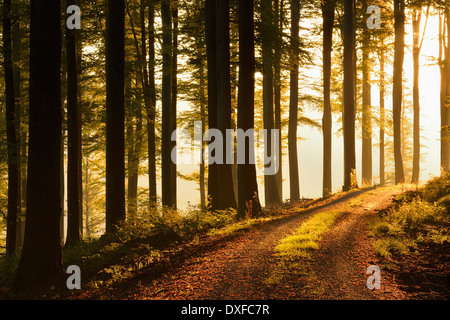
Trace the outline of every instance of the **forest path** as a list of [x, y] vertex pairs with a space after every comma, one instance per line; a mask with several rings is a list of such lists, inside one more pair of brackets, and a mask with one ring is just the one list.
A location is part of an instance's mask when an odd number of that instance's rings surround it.
[[[216, 300], [241, 299], [403, 299], [402, 292], [396, 289], [393, 281], [382, 274], [382, 290], [369, 290], [366, 286], [366, 270], [369, 265], [377, 264], [377, 259], [367, 232], [367, 223], [375, 216], [376, 212], [389, 206], [395, 194], [402, 192], [402, 187], [383, 188], [359, 190], [331, 197], [309, 209], [261, 224], [228, 240], [220, 241], [211, 245], [205, 250], [197, 250], [177, 264], [163, 271], [160, 276], [142, 274], [126, 284], [111, 287], [103, 298], [124, 299], [165, 299], [190, 300], [211, 299]], [[289, 234], [310, 217], [326, 210], [340, 210], [342, 213], [329, 232], [324, 234], [318, 249], [313, 252], [311, 264], [305, 264], [307, 276], [292, 277], [277, 284], [268, 284], [267, 280], [276, 263], [274, 250], [280, 240]]]

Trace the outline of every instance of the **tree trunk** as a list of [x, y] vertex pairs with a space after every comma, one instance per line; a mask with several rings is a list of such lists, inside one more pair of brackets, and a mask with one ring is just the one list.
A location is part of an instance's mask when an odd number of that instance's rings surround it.
[[[154, 207], [157, 202], [156, 179], [156, 146], [155, 125], [156, 103], [155, 73], [155, 45], [154, 6], [154, 2], [150, 0], [149, 5], [149, 47], [148, 51], [149, 61], [149, 71], [148, 76], [149, 86], [148, 90], [149, 100], [149, 104], [147, 110], [147, 122], [148, 144], [148, 161], [149, 183], [149, 199], [150, 207]], [[146, 59], [146, 54], [144, 53], [142, 58]]]
[[172, 113], [171, 95], [172, 79], [172, 33], [171, 0], [161, 0], [161, 16], [163, 27], [163, 41], [162, 48], [163, 52], [162, 79], [162, 136], [161, 157], [162, 177], [161, 181], [162, 185], [162, 205], [168, 207], [173, 207], [172, 184], [172, 161], [171, 157]]
[[31, 0], [30, 8], [31, 12], [30, 43], [30, 90], [29, 97], [30, 113], [28, 171], [26, 227], [23, 249], [14, 285], [13, 292], [29, 287], [35, 284], [44, 283], [62, 274], [62, 254], [59, 229], [61, 213], [60, 177], [61, 155], [61, 51], [61, 1], [50, 1], [44, 6], [38, 0]]
[[[82, 216], [81, 173], [81, 116], [80, 107], [78, 101], [78, 76], [77, 41], [77, 33], [76, 29], [71, 30], [65, 27], [66, 47], [67, 83], [67, 117], [68, 139], [67, 196], [68, 213], [67, 226], [67, 236], [66, 245], [74, 245], [80, 242], [82, 238]], [[66, 0], [66, 7], [75, 4], [75, 0]]]
[[16, 136], [17, 140], [19, 173], [19, 191], [18, 199], [19, 209], [17, 219], [16, 252], [20, 252], [23, 245], [25, 209], [25, 205], [26, 199], [25, 195], [26, 187], [26, 131], [22, 124], [22, 115], [23, 111], [22, 92], [21, 70], [22, 56], [22, 41], [21, 24], [20, 20], [16, 18], [20, 15], [19, 9], [17, 5], [12, 7], [12, 18], [16, 20], [11, 29], [13, 73], [14, 84], [15, 106]]
[[405, 19], [405, 13], [404, 15], [405, 5], [404, 0], [394, 0], [394, 11], [395, 21], [394, 25], [395, 31], [394, 58], [393, 83], [393, 113], [394, 135], [394, 151], [395, 173], [395, 183], [397, 184], [405, 182], [402, 156], [401, 151], [401, 120], [402, 98], [402, 78], [404, 54], [404, 41]]
[[[250, 129], [254, 129], [254, 92], [255, 54], [254, 41], [255, 43], [254, 28], [254, 0], [239, 0], [239, 75], [238, 98], [238, 109], [237, 128], [246, 131]], [[259, 201], [257, 181], [255, 164], [250, 162], [254, 155], [254, 145], [250, 145], [250, 141], [246, 140], [244, 149], [246, 157], [244, 164], [238, 164], [238, 214], [239, 218], [244, 218], [246, 213], [251, 216], [257, 216], [261, 211], [261, 206]]]
[[383, 43], [381, 43], [380, 54], [380, 80], [379, 89], [380, 111], [380, 148], [379, 157], [380, 185], [383, 186], [385, 185], [385, 52], [383, 47]]
[[343, 123], [344, 149], [344, 183], [343, 190], [346, 191], [350, 190], [353, 186], [354, 182], [352, 180], [355, 174], [356, 167], [355, 152], [355, 112], [354, 89], [354, 66], [353, 61], [354, 57], [354, 37], [353, 14], [353, 10], [354, 0], [345, 0], [344, 15], [344, 100]]
[[[208, 95], [208, 125], [209, 129], [217, 129], [217, 63], [216, 56], [217, 52], [216, 47], [216, 26], [215, 22], [216, 16], [216, 0], [205, 0], [205, 36], [207, 56]], [[208, 196], [210, 203], [210, 207], [213, 211], [218, 208], [218, 191], [217, 163], [208, 163]]]
[[440, 152], [441, 172], [444, 173], [448, 171], [450, 167], [449, 150], [449, 145], [447, 140], [448, 132], [449, 131], [445, 130], [448, 124], [448, 109], [446, 106], [445, 93], [446, 83], [447, 78], [445, 71], [446, 71], [445, 60], [444, 62], [445, 57], [444, 52], [446, 47], [445, 44], [445, 18], [439, 17], [439, 58], [440, 80], [440, 123], [441, 130], [440, 133], [440, 145], [441, 149]]
[[298, 108], [299, 62], [299, 32], [300, 10], [300, 0], [291, 0], [291, 52], [292, 56], [291, 60], [290, 81], [290, 96], [289, 115], [288, 138], [289, 166], [290, 197], [290, 201], [300, 200], [300, 194], [299, 171], [298, 164], [297, 141]]
[[[273, 37], [272, 33], [273, 27], [273, 13], [272, 0], [261, 0], [261, 15], [262, 23], [261, 30], [263, 66], [263, 108], [264, 128], [268, 131], [264, 142], [267, 156], [274, 158], [273, 155], [276, 155], [278, 151], [272, 148], [272, 137], [271, 133], [274, 127], [273, 81]], [[278, 188], [276, 174], [265, 174], [265, 203], [267, 207], [281, 204]]]
[[443, 85], [442, 89], [444, 93], [443, 102], [444, 118], [441, 131], [444, 131], [442, 139], [442, 163], [443, 163], [442, 167], [444, 170], [446, 172], [450, 170], [450, 130], [449, 126], [450, 124], [450, 113], [449, 109], [450, 99], [450, 37], [450, 5], [447, 5], [445, 9], [446, 23], [446, 28], [447, 32], [446, 35], [447, 39], [445, 49], [445, 58], [443, 67], [443, 71], [445, 79]]
[[[362, 48], [362, 72], [363, 76], [362, 111], [362, 185], [372, 186], [372, 126], [371, 97], [371, 82], [370, 71], [371, 67], [370, 58], [370, 36], [371, 30], [365, 27], [363, 31]], [[363, 0], [363, 12], [367, 12], [367, 0]]]
[[324, 198], [332, 194], [332, 120], [331, 97], [331, 69], [333, 28], [334, 24], [335, 8], [336, 4], [335, 0], [328, 0], [323, 2], [322, 8], [323, 26], [323, 78], [324, 110], [322, 122], [323, 134], [323, 183], [322, 194]]
[[108, 0], [107, 5], [106, 48], [106, 232], [110, 233], [115, 231], [118, 224], [125, 220], [125, 177], [124, 122], [124, 92], [125, 82], [124, 59], [124, 31], [125, 11], [124, 0]]
[[[221, 132], [223, 137], [226, 137], [226, 130], [231, 128], [231, 103], [230, 70], [230, 29], [229, 25], [230, 19], [230, 5], [229, 0], [224, 0], [217, 3], [216, 18], [216, 41], [217, 79], [217, 127]], [[232, 155], [227, 154], [225, 142], [223, 146], [224, 163], [217, 166], [217, 178], [221, 186], [219, 195], [218, 209], [223, 210], [229, 208], [237, 208], [235, 197], [232, 170], [232, 164], [227, 163], [227, 159]]]
[[278, 145], [279, 147], [277, 151], [276, 161], [278, 162], [278, 167], [279, 169], [276, 174], [277, 181], [279, 194], [279, 197], [282, 201], [283, 197], [282, 186], [283, 177], [282, 172], [282, 154], [281, 123], [281, 55], [282, 49], [283, 15], [283, 0], [274, 0], [275, 12], [275, 30], [276, 38], [274, 52], [274, 114], [275, 126], [274, 128], [279, 130], [280, 134], [278, 137]]
[[[206, 117], [205, 110], [206, 112], [205, 78], [204, 66], [201, 62], [199, 70], [199, 74], [200, 82], [199, 80], [200, 102], [200, 113], [202, 125], [202, 128], [205, 128], [206, 124]], [[200, 199], [200, 206], [202, 210], [206, 208], [206, 197], [205, 174], [205, 165], [203, 157], [204, 153], [205, 145], [202, 139], [201, 146], [201, 160], [199, 166], [199, 177]], [[203, 137], [203, 131], [202, 134]]]
[[[172, 75], [171, 110], [171, 120], [172, 130], [175, 130], [177, 126], [177, 97], [178, 93], [177, 78], [178, 51], [178, 0], [174, 0], [173, 3], [172, 15], [173, 21], [173, 36]], [[177, 166], [175, 162], [171, 160], [171, 177], [172, 181], [171, 185], [172, 189], [172, 200], [173, 206], [176, 210], [177, 204]], [[176, 141], [171, 141], [171, 149], [176, 148]]]
[[16, 250], [17, 220], [20, 209], [20, 160], [19, 156], [20, 146], [19, 146], [17, 122], [16, 117], [17, 115], [15, 103], [14, 79], [12, 55], [11, 24], [11, 0], [3, 0], [3, 52], [4, 58], [3, 60], [5, 83], [6, 117], [7, 139], [8, 175], [8, 193], [7, 216], [6, 255], [13, 255]]
[[414, 111], [413, 126], [413, 167], [411, 183], [419, 183], [420, 167], [420, 116], [419, 83], [419, 70], [420, 48], [419, 44], [420, 38], [420, 33], [421, 15], [422, 7], [419, 8], [414, 8], [413, 11], [412, 28], [413, 26], [413, 73], [414, 71], [413, 80], [413, 107]]

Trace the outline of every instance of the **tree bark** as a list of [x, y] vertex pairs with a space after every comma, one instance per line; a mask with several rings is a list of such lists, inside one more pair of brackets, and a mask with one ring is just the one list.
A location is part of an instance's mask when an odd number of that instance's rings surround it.
[[61, 1], [48, 1], [46, 6], [42, 5], [41, 1], [31, 0], [30, 55], [30, 90], [29, 97], [30, 113], [28, 171], [26, 226], [24, 244], [15, 281], [12, 292], [28, 288], [33, 285], [47, 282], [62, 274], [62, 254], [59, 229], [61, 213], [60, 177], [61, 155], [61, 55]]
[[[205, 36], [207, 56], [208, 98], [208, 125], [209, 129], [217, 129], [217, 66], [216, 53], [217, 55], [215, 33], [216, 35], [216, 26], [215, 22], [216, 16], [216, 0], [205, 0]], [[208, 197], [210, 209], [214, 210], [218, 208], [218, 197], [219, 189], [218, 191], [217, 164], [215, 163], [208, 163]]]
[[393, 72], [393, 114], [394, 136], [394, 151], [395, 173], [395, 184], [397, 184], [405, 182], [402, 156], [401, 149], [401, 120], [402, 98], [402, 78], [404, 55], [404, 42], [405, 20], [405, 5], [404, 0], [394, 0], [394, 12], [395, 20], [394, 24], [395, 34]]
[[[150, 207], [154, 207], [157, 202], [156, 179], [156, 145], [155, 126], [156, 104], [155, 70], [155, 39], [154, 2], [150, 0], [149, 5], [149, 47], [148, 51], [149, 61], [149, 71], [148, 75], [149, 87], [148, 86], [149, 104], [147, 110], [147, 122], [148, 144], [148, 160], [149, 182], [149, 199]], [[144, 60], [147, 54], [143, 54]]]
[[444, 55], [445, 47], [445, 18], [439, 17], [439, 58], [440, 80], [440, 128], [441, 126], [440, 135], [440, 157], [441, 173], [444, 173], [448, 171], [450, 167], [449, 150], [449, 145], [447, 139], [449, 131], [445, 130], [448, 124], [448, 109], [446, 106], [446, 101], [445, 97], [446, 93], [446, 81], [447, 79], [445, 71], [446, 71], [445, 61], [444, 61], [446, 53]]
[[420, 46], [419, 42], [420, 40], [420, 26], [421, 22], [422, 8], [419, 8], [414, 8], [412, 13], [413, 17], [412, 21], [413, 33], [413, 103], [413, 108], [414, 112], [413, 121], [413, 167], [411, 183], [419, 183], [420, 167], [420, 117], [419, 72]]
[[281, 57], [282, 53], [283, 11], [284, 4], [282, 0], [274, 0], [275, 12], [275, 29], [276, 39], [274, 49], [274, 116], [275, 124], [274, 128], [279, 130], [280, 134], [278, 137], [278, 147], [276, 159], [279, 169], [276, 175], [279, 194], [279, 199], [283, 199], [282, 183], [283, 179], [282, 170], [282, 156], [281, 121], [282, 123], [281, 114]]
[[[362, 111], [362, 185], [372, 186], [372, 128], [371, 95], [370, 58], [370, 34], [371, 30], [367, 28], [363, 28], [362, 51], [362, 72], [363, 76]], [[367, 12], [367, 0], [363, 0], [363, 12]]]
[[[254, 0], [239, 0], [239, 75], [238, 98], [238, 110], [237, 127], [245, 131], [250, 129], [254, 129], [254, 92], [255, 54], [254, 41], [255, 43], [254, 28]], [[259, 201], [257, 180], [255, 163], [250, 163], [250, 158], [254, 156], [254, 145], [250, 145], [249, 141], [245, 141], [245, 154], [246, 156], [244, 164], [238, 164], [238, 214], [239, 218], [244, 218], [246, 213], [252, 216], [257, 216], [261, 211], [261, 206]], [[253, 155], [249, 154], [253, 151]]]
[[[231, 123], [231, 103], [230, 70], [230, 4], [228, 0], [217, 1], [216, 20], [216, 41], [217, 77], [217, 127], [221, 132], [223, 137], [226, 137], [226, 130], [232, 128]], [[232, 155], [227, 154], [225, 143], [223, 144], [223, 156], [224, 154], [223, 164], [217, 165], [217, 178], [221, 186], [218, 196], [219, 200], [218, 205], [218, 210], [223, 210], [229, 208], [237, 208], [234, 190], [232, 170], [232, 164], [227, 163], [227, 158]]]
[[383, 186], [385, 185], [385, 52], [383, 47], [383, 43], [381, 43], [380, 54], [379, 52], [380, 66], [380, 80], [379, 89], [380, 111], [380, 142], [379, 161], [380, 181], [380, 185]]
[[331, 97], [331, 69], [332, 47], [332, 41], [336, 1], [328, 0], [323, 2], [322, 8], [323, 28], [323, 80], [324, 110], [322, 122], [323, 136], [323, 183], [322, 194], [324, 198], [332, 194], [332, 120]]
[[107, 5], [106, 48], [106, 233], [114, 232], [118, 224], [125, 220], [125, 159], [124, 126], [124, 92], [125, 82], [124, 59], [124, 31], [125, 11], [124, 0], [108, 0]]
[[[172, 130], [175, 130], [177, 126], [177, 101], [178, 89], [177, 80], [178, 48], [178, 0], [174, 0], [173, 3], [172, 15], [173, 25], [173, 32], [172, 65], [172, 81], [171, 104], [171, 120]], [[171, 185], [172, 189], [172, 200], [173, 206], [176, 210], [177, 204], [177, 164], [173, 161], [171, 163], [171, 177], [172, 181]], [[171, 149], [176, 148], [176, 141], [171, 141]]]
[[344, 100], [343, 123], [344, 147], [344, 183], [343, 190], [348, 191], [353, 187], [353, 183], [352, 179], [354, 176], [356, 168], [355, 151], [355, 112], [354, 89], [354, 65], [353, 61], [354, 57], [354, 37], [353, 14], [353, 10], [354, 0], [345, 0], [344, 15]]
[[162, 46], [163, 54], [162, 77], [162, 138], [161, 157], [162, 177], [161, 181], [162, 185], [162, 205], [166, 207], [173, 207], [172, 171], [171, 146], [172, 146], [171, 137], [173, 129], [172, 126], [172, 106], [171, 102], [172, 76], [172, 25], [171, 0], [161, 0], [161, 16], [163, 28], [163, 42]]
[[300, 189], [299, 174], [298, 161], [297, 140], [298, 108], [299, 62], [299, 33], [300, 11], [300, 0], [291, 0], [291, 54], [290, 87], [289, 123], [288, 130], [288, 141], [289, 163], [290, 200], [291, 201], [300, 200]]
[[[273, 70], [273, 37], [272, 33], [273, 27], [273, 5], [272, 0], [261, 0], [261, 14], [262, 24], [261, 28], [262, 48], [263, 70], [263, 109], [264, 127], [267, 131], [267, 138], [264, 142], [267, 155], [273, 158], [273, 155], [276, 155], [278, 151], [272, 148], [271, 133], [274, 128], [274, 112], [273, 85], [274, 81]], [[265, 205], [268, 207], [281, 204], [278, 188], [276, 174], [265, 174], [264, 178], [265, 182]]]
[[[74, 245], [80, 242], [82, 238], [82, 202], [81, 185], [82, 181], [81, 160], [81, 116], [80, 107], [78, 101], [78, 76], [77, 41], [77, 33], [76, 29], [71, 30], [65, 27], [67, 78], [67, 117], [68, 139], [67, 196], [68, 215], [67, 224], [67, 236], [66, 245]], [[75, 4], [75, 0], [66, 0], [66, 7]]]

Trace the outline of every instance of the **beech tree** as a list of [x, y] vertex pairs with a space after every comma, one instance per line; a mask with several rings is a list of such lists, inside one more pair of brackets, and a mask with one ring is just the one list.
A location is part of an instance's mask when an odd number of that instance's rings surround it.
[[322, 194], [324, 198], [330, 195], [332, 191], [332, 119], [331, 96], [331, 78], [333, 31], [336, 0], [327, 0], [322, 2], [323, 35], [323, 87], [324, 107], [322, 123], [323, 137], [323, 181]]
[[61, 77], [60, 73], [61, 63], [61, 1], [49, 0], [45, 6], [39, 0], [31, 0], [30, 5], [31, 20], [30, 33], [30, 53], [29, 140], [26, 223], [24, 243], [13, 291], [17, 291], [39, 283], [44, 283], [57, 277], [62, 273], [62, 252], [59, 226], [61, 214], [60, 176], [61, 172]]
[[354, 186], [352, 180], [354, 174], [356, 169], [355, 148], [355, 116], [354, 73], [354, 33], [353, 16], [354, 0], [345, 0], [344, 5], [344, 89], [343, 131], [344, 139], [344, 183], [343, 190], [348, 191]]
[[[254, 128], [254, 75], [255, 71], [254, 24], [254, 0], [239, 0], [239, 70], [238, 103], [238, 128], [246, 131]], [[250, 159], [255, 156], [252, 147], [247, 139], [245, 145], [245, 164], [238, 164], [238, 213], [240, 218], [243, 218], [246, 211], [250, 210], [253, 217], [261, 212], [261, 206], [259, 200], [255, 165], [250, 163]]]
[[404, 0], [394, 0], [394, 13], [395, 21], [394, 25], [395, 33], [393, 72], [393, 110], [394, 150], [395, 172], [395, 184], [405, 182], [402, 156], [401, 149], [401, 125], [402, 95], [402, 79], [404, 55], [405, 12], [405, 4]]
[[124, 0], [109, 0], [107, 3], [106, 48], [106, 232], [113, 232], [118, 224], [125, 219], [125, 158], [124, 123], [125, 105], [124, 96], [125, 78], [124, 39], [125, 9]]

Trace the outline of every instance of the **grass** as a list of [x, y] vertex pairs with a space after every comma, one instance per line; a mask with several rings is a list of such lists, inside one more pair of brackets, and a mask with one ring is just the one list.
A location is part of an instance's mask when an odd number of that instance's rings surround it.
[[293, 276], [313, 276], [308, 271], [310, 255], [311, 251], [318, 249], [323, 235], [331, 229], [335, 222], [342, 212], [335, 210], [321, 212], [316, 214], [303, 223], [290, 235], [281, 240], [275, 249], [277, 263], [266, 279], [266, 283], [271, 284], [276, 284], [282, 282], [286, 277]]

